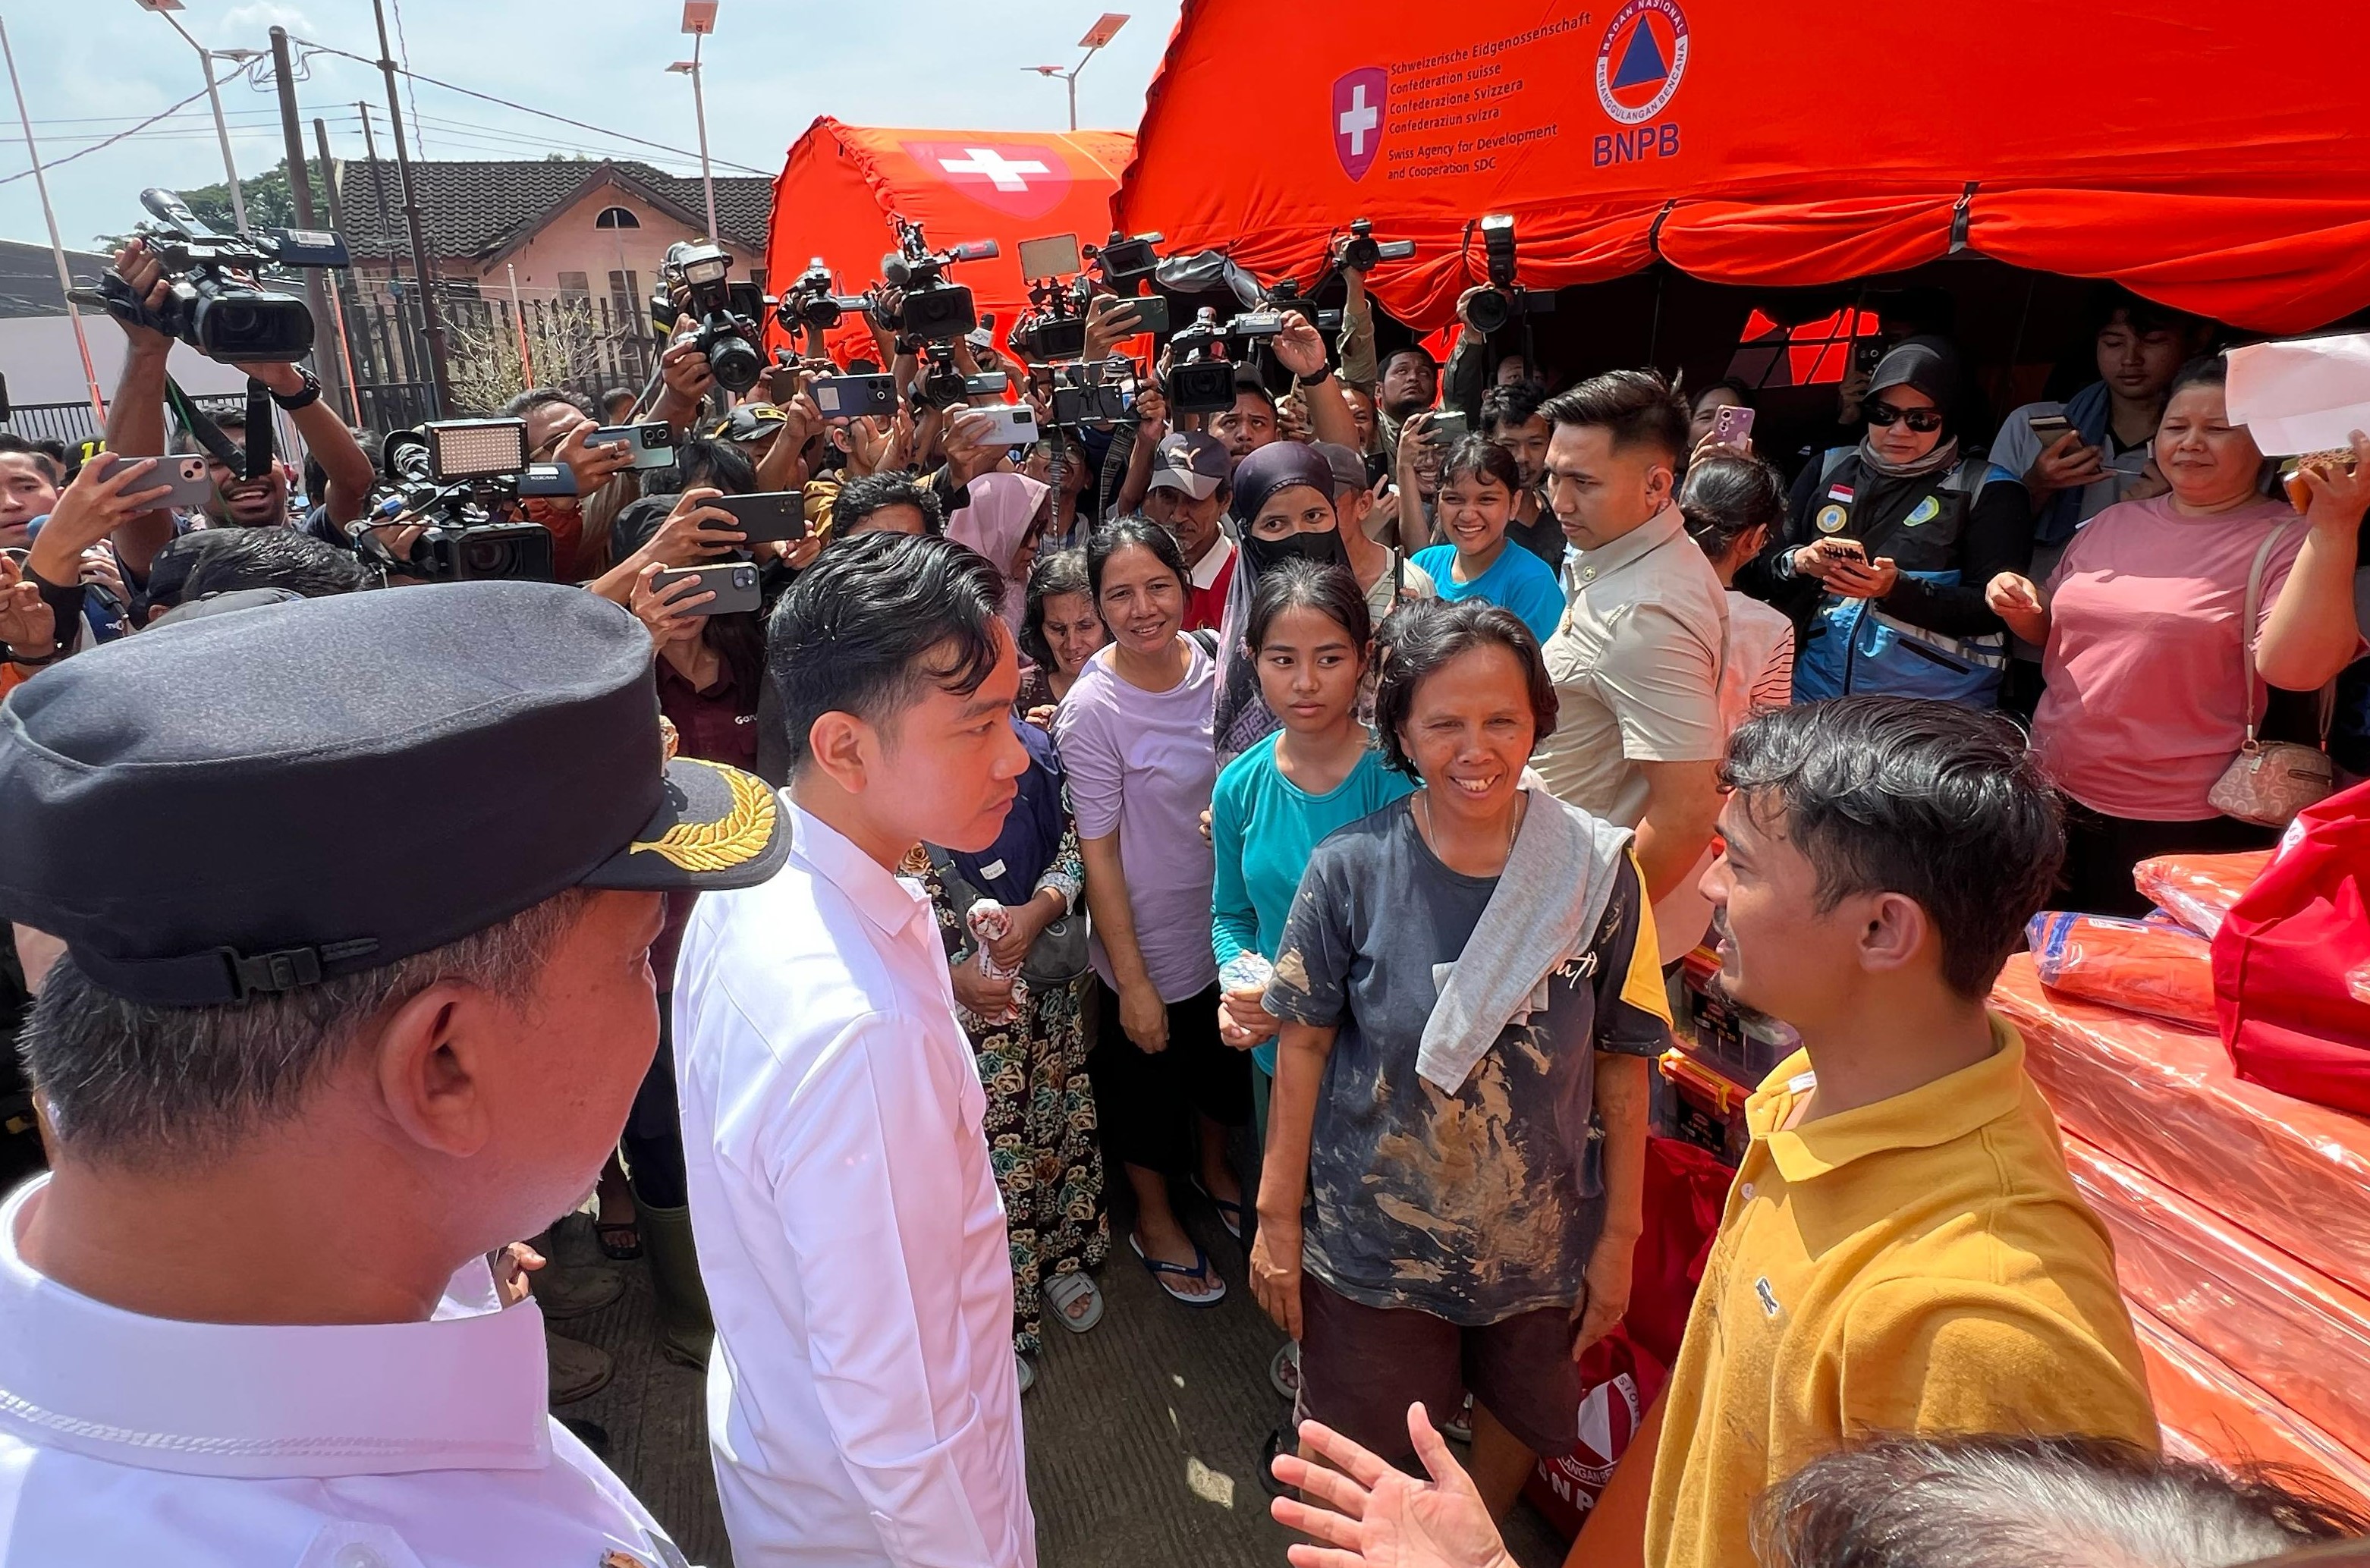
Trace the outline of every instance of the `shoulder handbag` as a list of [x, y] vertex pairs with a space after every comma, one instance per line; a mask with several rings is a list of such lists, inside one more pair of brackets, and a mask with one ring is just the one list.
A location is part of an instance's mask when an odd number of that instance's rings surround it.
[[2258, 824], [2284, 828], [2304, 810], [2334, 792], [2334, 767], [2326, 749], [2332, 711], [2332, 690], [2324, 686], [2319, 702], [2320, 743], [2318, 749], [2293, 743], [2259, 741], [2254, 713], [2258, 682], [2254, 659], [2262, 583], [2271, 554], [2295, 523], [2284, 522], [2266, 537], [2253, 558], [2244, 599], [2241, 641], [2247, 721], [2244, 741], [2238, 752], [2209, 791], [2209, 803], [2226, 815]]
[[[1033, 986], [1064, 986], [1079, 978], [1088, 968], [1087, 940], [1090, 919], [1083, 907], [1069, 911], [1046, 927], [1032, 944], [1021, 966], [1021, 975]], [[946, 850], [930, 845], [927, 855], [959, 913], [966, 913], [972, 905], [987, 896], [963, 878]]]

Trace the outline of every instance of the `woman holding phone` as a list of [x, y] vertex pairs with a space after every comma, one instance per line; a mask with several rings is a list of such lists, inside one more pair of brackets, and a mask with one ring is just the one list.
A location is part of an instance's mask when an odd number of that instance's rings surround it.
[[1983, 708], [1994, 707], [2007, 660], [2006, 628], [1984, 600], [1984, 585], [1999, 572], [2022, 571], [2031, 548], [2031, 515], [2020, 486], [2006, 478], [1987, 483], [1988, 465], [1962, 455], [1951, 412], [1960, 386], [1959, 356], [1942, 339], [1913, 337], [1888, 352], [1876, 366], [1862, 409], [1867, 429], [1858, 447], [1833, 449], [1796, 481], [1786, 532], [1764, 559], [1739, 574], [1739, 585], [1789, 614], [1801, 634], [1795, 671], [1795, 699], [1809, 702], [1851, 691], [1927, 697]]

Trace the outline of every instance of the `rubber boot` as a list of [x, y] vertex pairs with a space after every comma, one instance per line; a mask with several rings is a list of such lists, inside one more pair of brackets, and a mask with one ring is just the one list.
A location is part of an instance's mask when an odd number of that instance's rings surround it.
[[715, 1331], [698, 1268], [688, 1207], [664, 1208], [638, 1200], [638, 1222], [646, 1257], [650, 1268], [662, 1339], [662, 1352], [672, 1361], [701, 1371], [707, 1367]]

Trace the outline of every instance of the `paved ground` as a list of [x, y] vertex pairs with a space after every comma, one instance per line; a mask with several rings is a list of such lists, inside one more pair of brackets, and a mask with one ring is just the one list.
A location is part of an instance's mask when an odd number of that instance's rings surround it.
[[[1272, 1523], [1256, 1471], [1262, 1439], [1289, 1412], [1266, 1381], [1267, 1362], [1282, 1341], [1244, 1286], [1242, 1253], [1205, 1208], [1188, 1222], [1218, 1261], [1231, 1291], [1219, 1308], [1190, 1310], [1163, 1297], [1122, 1242], [1099, 1277], [1108, 1299], [1104, 1322], [1083, 1337], [1052, 1328], [1035, 1387], [1023, 1404], [1042, 1568], [1281, 1568], [1290, 1535]], [[717, 1511], [704, 1438], [704, 1375], [672, 1366], [657, 1355], [651, 1298], [639, 1264], [630, 1265], [628, 1294], [612, 1308], [560, 1326], [561, 1332], [603, 1346], [618, 1360], [618, 1377], [606, 1389], [560, 1412], [606, 1427], [612, 1464], [673, 1534], [693, 1563], [729, 1568], [731, 1556]], [[1524, 1504], [1508, 1523], [1509, 1542], [1523, 1568], [1557, 1568], [1563, 1546]], [[562, 1256], [592, 1256], [589, 1230], [562, 1243]]]

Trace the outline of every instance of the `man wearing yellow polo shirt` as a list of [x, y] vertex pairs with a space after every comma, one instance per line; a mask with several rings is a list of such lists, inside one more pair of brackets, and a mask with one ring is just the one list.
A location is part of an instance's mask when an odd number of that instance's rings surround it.
[[2057, 806], [2014, 726], [1996, 716], [1906, 698], [1853, 698], [1768, 713], [1738, 730], [1726, 764], [1725, 851], [1703, 881], [1716, 907], [1723, 983], [1741, 1000], [1795, 1026], [1805, 1048], [1778, 1066], [1747, 1105], [1753, 1140], [1742, 1164], [1666, 1394], [1645, 1536], [1648, 1568], [1750, 1568], [1754, 1498], [1813, 1458], [1877, 1433], [1995, 1433], [2108, 1436], [2154, 1449], [2157, 1431], [2107, 1236], [2070, 1183], [2053, 1116], [2025, 1072], [2022, 1041], [1984, 1001], [2027, 919], [2050, 892], [2064, 847]]

